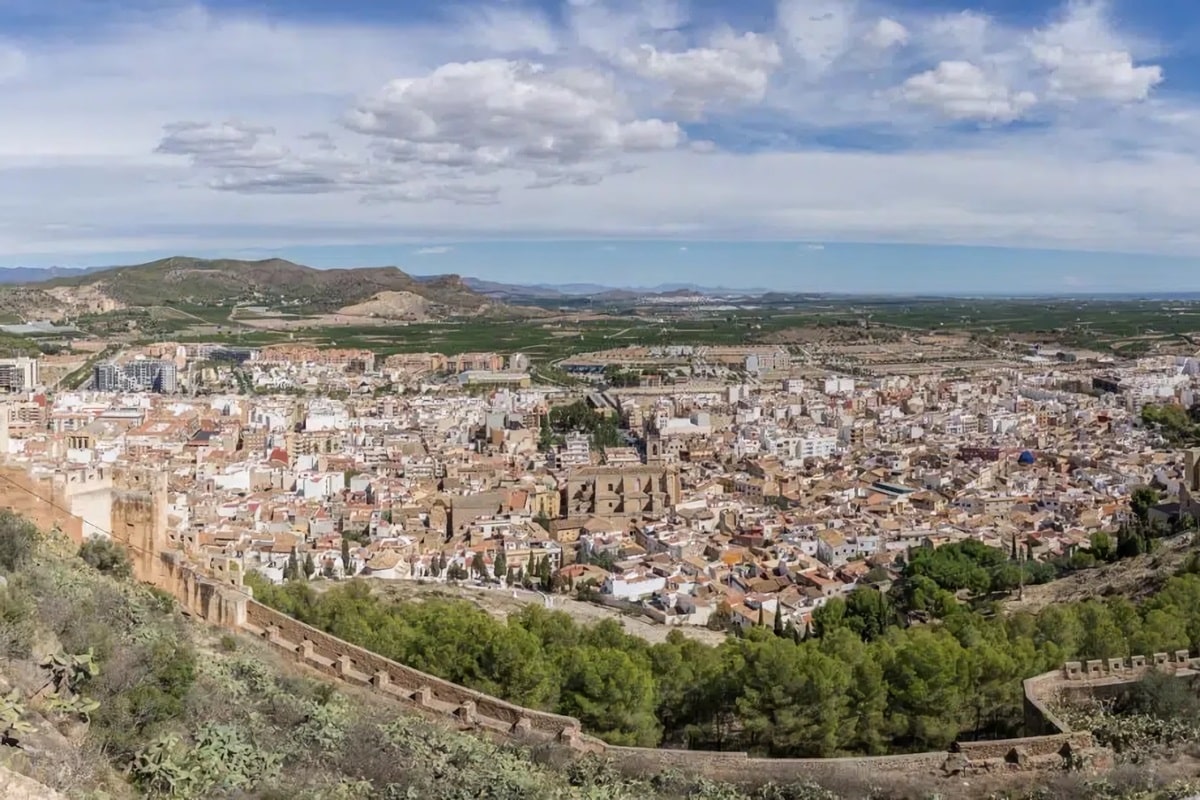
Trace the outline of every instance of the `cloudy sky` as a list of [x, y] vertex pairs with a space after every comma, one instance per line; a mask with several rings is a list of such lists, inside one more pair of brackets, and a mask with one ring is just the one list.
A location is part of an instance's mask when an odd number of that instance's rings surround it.
[[1058, 6], [1032, 0], [892, 0], [494, 0], [485, 3], [292, 0], [52, 0], [0, 0], [0, 265], [121, 264], [169, 254], [284, 255], [322, 266], [391, 263], [421, 273], [457, 271], [497, 280], [652, 283], [675, 281], [820, 289], [1047, 291], [1200, 288], [1200, 8], [1183, 0], [1082, 0]]

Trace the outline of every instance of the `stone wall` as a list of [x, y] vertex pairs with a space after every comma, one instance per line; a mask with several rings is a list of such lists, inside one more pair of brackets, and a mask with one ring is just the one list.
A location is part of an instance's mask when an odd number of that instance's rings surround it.
[[66, 482], [51, 473], [34, 476], [22, 468], [2, 467], [0, 471], [0, 508], [7, 509], [26, 518], [43, 531], [58, 529], [78, 543], [82, 543], [84, 522], [81, 516], [72, 513]]
[[265, 639], [276, 649], [331, 677], [362, 686], [369, 686], [393, 699], [452, 717], [465, 724], [487, 731], [561, 742], [581, 751], [602, 749], [604, 744], [583, 735], [579, 720], [524, 708], [415, 670], [343, 641], [247, 598], [242, 630]]

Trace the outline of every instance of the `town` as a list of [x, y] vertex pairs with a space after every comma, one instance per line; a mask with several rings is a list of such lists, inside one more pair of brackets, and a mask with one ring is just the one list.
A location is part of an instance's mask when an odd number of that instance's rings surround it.
[[[525, 354], [413, 353], [378, 357], [372, 351], [285, 344], [260, 347], [166, 343], [130, 347], [95, 365], [84, 389], [45, 392], [35, 357], [0, 362], [0, 449], [10, 466], [64, 487], [65, 511], [82, 519], [85, 534], [109, 536], [111, 512], [90, 488], [124, 466], [151, 467], [166, 477], [166, 528], [172, 543], [215, 574], [255, 574], [272, 583], [360, 578], [387, 583], [477, 587], [525, 602], [608, 608], [616, 618], [702, 634], [770, 625], [804, 638], [822, 606], [863, 586], [887, 590], [916, 552], [971, 540], [1047, 570], [1020, 570], [1019, 583], [1094, 564], [1119, 536], [1140, 490], [1144, 520], [1172, 531], [1191, 526], [1200, 505], [1196, 455], [1163, 447], [1171, 431], [1147, 422], [1162, 408], [1191, 409], [1200, 397], [1200, 359], [1173, 355], [1128, 359], [1010, 347], [986, 359], [930, 358], [896, 371], [881, 347], [855, 346], [858, 363], [841, 372], [812, 364], [810, 348], [783, 345], [623, 347], [572, 357], [556, 365], [554, 384], [538, 378]], [[16, 484], [2, 488], [10, 509], [31, 501]]]

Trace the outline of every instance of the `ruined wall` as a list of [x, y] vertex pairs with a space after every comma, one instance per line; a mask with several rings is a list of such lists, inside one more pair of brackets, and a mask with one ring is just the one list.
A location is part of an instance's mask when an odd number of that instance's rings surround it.
[[162, 471], [132, 468], [113, 470], [111, 533], [114, 540], [126, 546], [133, 565], [134, 574], [137, 579], [158, 586], [160, 579], [160, 554], [169, 552], [167, 513], [167, 477]]
[[41, 476], [32, 476], [24, 469], [13, 467], [0, 467], [0, 508], [5, 508], [28, 519], [41, 530], [47, 531], [57, 528], [79, 544], [83, 541], [84, 519], [70, 511], [70, 502], [65, 481], [55, 480], [55, 475], [48, 473]]

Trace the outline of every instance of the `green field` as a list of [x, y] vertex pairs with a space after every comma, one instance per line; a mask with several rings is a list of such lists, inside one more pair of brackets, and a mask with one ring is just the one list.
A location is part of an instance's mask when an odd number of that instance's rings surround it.
[[[382, 356], [398, 353], [434, 351], [449, 354], [474, 351], [527, 354], [543, 364], [579, 353], [630, 345], [729, 345], [770, 341], [773, 333], [816, 326], [892, 328], [918, 332], [958, 330], [986, 336], [1025, 335], [1070, 346], [1107, 350], [1130, 355], [1150, 349], [1155, 343], [1192, 344], [1191, 334], [1200, 332], [1200, 303], [1147, 301], [981, 300], [953, 299], [831, 299], [821, 298], [718, 311], [703, 309], [624, 310], [596, 320], [546, 322], [538, 319], [478, 318], [401, 325], [316, 327], [297, 331], [267, 331], [238, 325], [229, 308], [187, 305], [106, 314], [105, 327], [116, 333], [130, 318], [137, 321], [141, 340], [169, 335], [183, 342], [217, 342], [255, 347], [292, 341], [320, 346], [369, 349]], [[225, 330], [215, 334], [198, 328], [203, 325], [219, 325]]]

